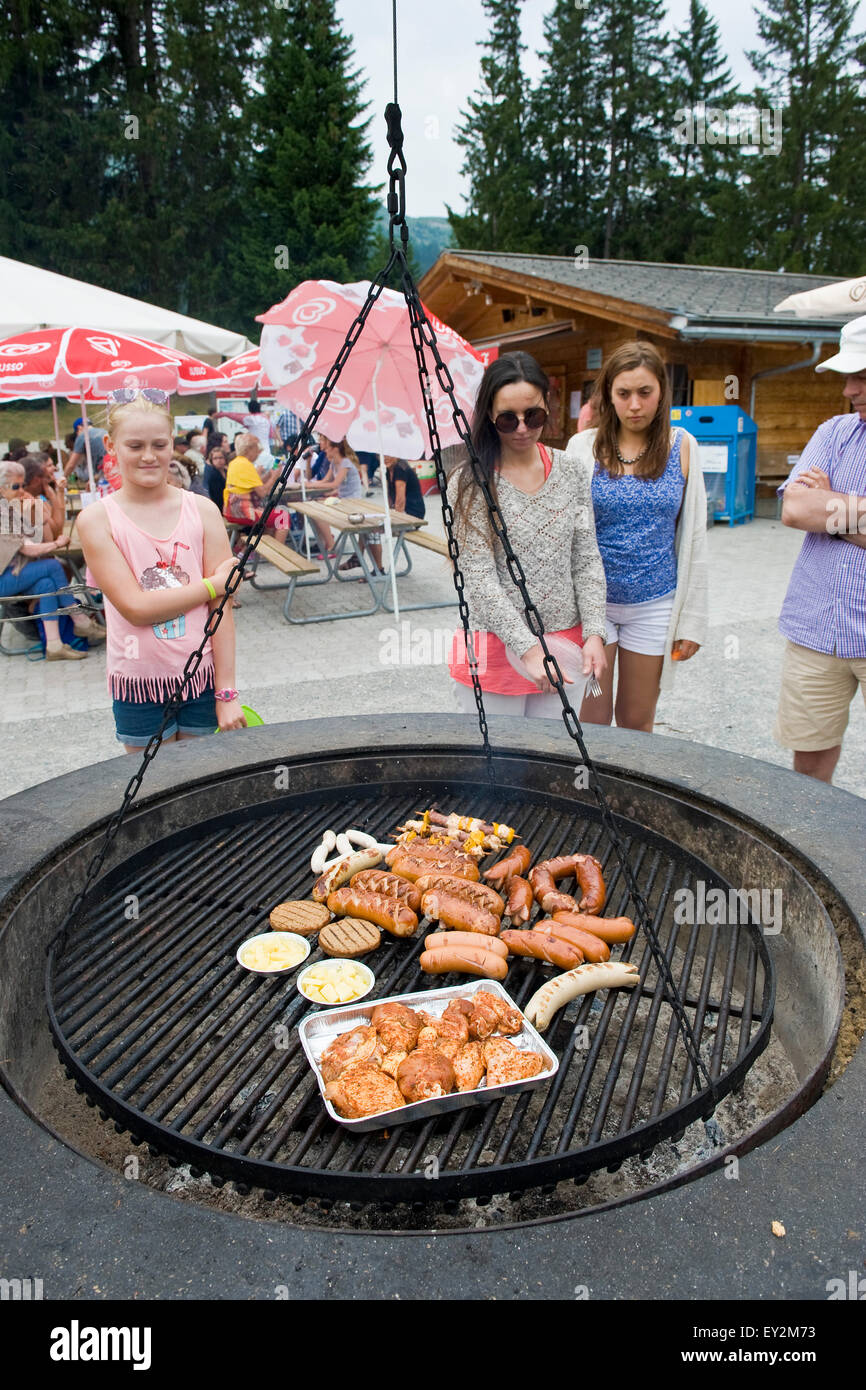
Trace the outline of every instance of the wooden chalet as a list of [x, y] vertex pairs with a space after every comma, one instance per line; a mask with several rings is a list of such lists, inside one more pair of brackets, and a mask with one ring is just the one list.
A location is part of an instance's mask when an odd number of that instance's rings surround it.
[[653, 342], [667, 362], [676, 406], [739, 404], [757, 423], [758, 479], [770, 485], [788, 473], [788, 456], [800, 453], [820, 421], [849, 409], [841, 393], [843, 380], [837, 373], [816, 374], [814, 366], [835, 352], [844, 319], [805, 320], [774, 313], [774, 305], [790, 294], [826, 284], [831, 277], [709, 267], [460, 250], [443, 252], [420, 282], [421, 296], [430, 309], [479, 349], [530, 351], [551, 377], [555, 389], [551, 444], [562, 445], [574, 430], [580, 402], [586, 400], [602, 363], [619, 343], [636, 338]]

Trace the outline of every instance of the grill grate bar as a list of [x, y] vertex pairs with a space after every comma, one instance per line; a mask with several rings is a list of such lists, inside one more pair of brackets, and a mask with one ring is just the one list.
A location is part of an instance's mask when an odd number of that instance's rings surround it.
[[[693, 1023], [693, 1029], [699, 1050], [703, 1036], [705, 1017], [719, 941], [719, 926], [712, 926], [710, 940], [706, 952], [703, 976]], [[694, 1067], [689, 1061], [686, 1066], [680, 1092], [680, 1099], [683, 1103], [690, 1097], [694, 1089], [695, 1081]]]
[[[677, 1047], [678, 1033], [675, 1016], [671, 1015], [668, 1021], [668, 1029], [663, 1051], [662, 1061], [650, 1115], [654, 1118], [661, 1113], [665, 1097], [665, 1093], [673, 1057]], [[684, 953], [682, 967], [678, 987], [683, 998], [690, 979], [700, 935], [700, 926], [693, 924]], [[672, 948], [674, 950], [679, 937], [679, 925], [675, 921]]]
[[750, 943], [746, 967], [746, 981], [744, 991], [744, 999], [737, 1053], [738, 1060], [745, 1054], [751, 1038], [752, 1024], [754, 1013], [754, 1003], [758, 962], [758, 955]]

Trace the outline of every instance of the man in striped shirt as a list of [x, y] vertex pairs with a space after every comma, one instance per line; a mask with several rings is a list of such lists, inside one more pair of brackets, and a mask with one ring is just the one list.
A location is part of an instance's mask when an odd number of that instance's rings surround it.
[[779, 743], [794, 750], [794, 770], [829, 783], [839, 758], [851, 702], [859, 688], [866, 705], [866, 318], [853, 319], [842, 331], [839, 353], [815, 369], [837, 371], [846, 377], [843, 392], [854, 412], [832, 417], [817, 429], [783, 487], [782, 523], [807, 533], [792, 575], [780, 617], [779, 630], [787, 638], [779, 710], [774, 736]]

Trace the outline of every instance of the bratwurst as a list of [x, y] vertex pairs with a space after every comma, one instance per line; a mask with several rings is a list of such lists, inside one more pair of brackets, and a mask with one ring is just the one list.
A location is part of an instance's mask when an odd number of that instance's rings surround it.
[[396, 898], [349, 886], [341, 888], [329, 894], [327, 905], [330, 911], [338, 916], [348, 916], [371, 922], [398, 937], [411, 936], [417, 928], [419, 919], [413, 910]]

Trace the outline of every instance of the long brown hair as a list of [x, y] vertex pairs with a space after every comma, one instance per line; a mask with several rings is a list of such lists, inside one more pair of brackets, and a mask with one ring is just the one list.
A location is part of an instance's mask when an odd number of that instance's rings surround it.
[[622, 373], [645, 367], [656, 376], [660, 386], [660, 397], [656, 414], [649, 428], [647, 451], [635, 466], [634, 476], [656, 479], [664, 472], [670, 452], [670, 430], [671, 388], [662, 357], [653, 345], [645, 342], [635, 341], [622, 344], [612, 353], [596, 383], [600, 421], [593, 447], [594, 456], [612, 477], [625, 472], [616, 454], [619, 421], [612, 399], [613, 381]]
[[[528, 353], [517, 351], [504, 354], [489, 364], [485, 371], [478, 389], [474, 409], [471, 430], [472, 441], [484, 476], [498, 501], [496, 483], [500, 459], [500, 440], [489, 415], [495, 396], [502, 387], [523, 381], [537, 388], [542, 395], [545, 407], [549, 409], [549, 379], [536, 360]], [[455, 515], [459, 530], [466, 531], [470, 501], [478, 488], [469, 459], [459, 466]], [[492, 528], [487, 517], [487, 535], [492, 539]]]

